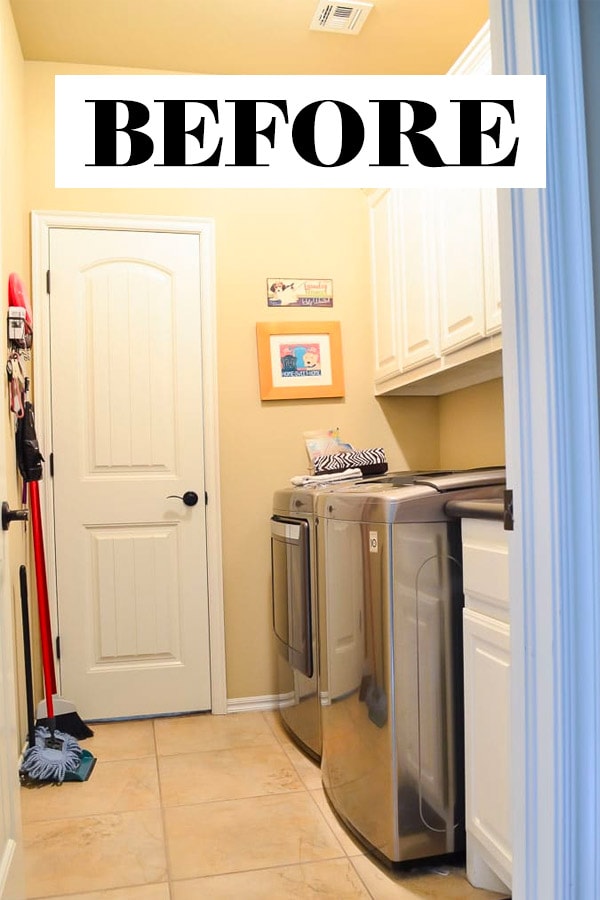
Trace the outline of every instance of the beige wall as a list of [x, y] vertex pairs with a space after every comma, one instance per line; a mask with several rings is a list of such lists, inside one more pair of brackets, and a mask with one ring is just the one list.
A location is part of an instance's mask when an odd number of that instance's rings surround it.
[[[56, 190], [53, 175], [53, 74], [107, 70], [37, 63], [26, 63], [27, 146], [25, 208], [212, 217], [216, 222], [218, 360], [226, 644], [229, 698], [255, 696], [276, 692], [270, 618], [270, 567], [268, 522], [273, 490], [307, 468], [302, 431], [339, 425], [343, 436], [358, 446], [384, 446], [392, 468], [435, 466], [438, 462], [437, 399], [427, 398], [375, 400], [372, 389], [372, 344], [366, 196], [359, 190], [207, 190], [203, 191], [131, 190]], [[255, 328], [256, 321], [332, 318], [341, 321], [346, 389], [344, 400], [260, 402], [258, 391]], [[266, 277], [330, 277], [334, 284], [334, 309], [305, 312], [268, 309], [265, 296]]]
[[[214, 190], [210, 191], [56, 190], [53, 178], [53, 74], [110, 71], [40, 63], [25, 63], [25, 102], [26, 116], [24, 213], [20, 217], [21, 245], [27, 226], [26, 216], [32, 209], [69, 210], [211, 217], [216, 221], [216, 272], [225, 611], [228, 693], [229, 698], [263, 695], [276, 692], [270, 622], [268, 521], [273, 490], [307, 468], [302, 431], [339, 425], [343, 435], [357, 446], [382, 445], [387, 451], [390, 468], [455, 467], [503, 463], [504, 459], [501, 380], [438, 398], [374, 398], [372, 392], [372, 344], [366, 199], [361, 191], [329, 190]], [[260, 402], [256, 361], [255, 322], [299, 318], [338, 319], [342, 326], [346, 395], [343, 400]], [[265, 299], [265, 278], [285, 275], [333, 278], [335, 299], [333, 309], [304, 312], [268, 309]], [[3, 166], [3, 177], [16, 189]]]
[[439, 431], [440, 465], [444, 468], [467, 468], [476, 466], [501, 465], [505, 464], [504, 431], [504, 418], [502, 378], [442, 396], [439, 400]]
[[[8, 0], [0, 0], [0, 134], [2, 138], [0, 142], [0, 280], [2, 287], [2, 301], [0, 305], [0, 328], [6, 333], [7, 286], [9, 274], [16, 271], [29, 285], [28, 240], [28, 218], [23, 203], [25, 142], [24, 131], [24, 64], [16, 34]], [[22, 638], [18, 571], [21, 564], [28, 562], [28, 545], [25, 526], [16, 523], [11, 526], [9, 534], [8, 573], [14, 612], [18, 700], [22, 738], [26, 732], [26, 709], [24, 693]], [[2, 414], [5, 418], [7, 497], [0, 497], [0, 501], [7, 499], [12, 509], [21, 505], [20, 481], [17, 481], [14, 442], [14, 418], [8, 411], [7, 383], [4, 373], [5, 359], [1, 365]], [[34, 585], [29, 595], [33, 605]], [[33, 580], [33, 570], [30, 566], [29, 580]], [[7, 346], [4, 338], [2, 345]]]

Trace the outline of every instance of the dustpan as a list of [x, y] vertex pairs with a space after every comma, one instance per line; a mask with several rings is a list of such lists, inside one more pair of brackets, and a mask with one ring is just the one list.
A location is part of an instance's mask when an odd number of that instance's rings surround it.
[[88, 749], [82, 749], [78, 767], [74, 771], [70, 771], [65, 774], [64, 781], [67, 782], [82, 782], [87, 781], [91, 774], [96, 763], [96, 759]]

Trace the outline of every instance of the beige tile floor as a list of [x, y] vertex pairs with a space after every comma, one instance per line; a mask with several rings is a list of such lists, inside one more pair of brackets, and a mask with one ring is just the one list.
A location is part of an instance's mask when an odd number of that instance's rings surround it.
[[245, 900], [303, 898], [398, 900], [446, 898], [450, 900], [498, 900], [502, 895], [473, 889], [459, 868], [443, 867], [398, 874], [378, 866], [344, 830], [331, 811], [322, 791], [319, 768], [291, 743], [275, 713], [251, 712], [214, 717], [209, 715], [97, 724], [94, 737], [82, 743], [98, 760], [88, 782], [21, 789], [24, 834], [27, 898], [98, 900], [190, 900], [205, 898]]

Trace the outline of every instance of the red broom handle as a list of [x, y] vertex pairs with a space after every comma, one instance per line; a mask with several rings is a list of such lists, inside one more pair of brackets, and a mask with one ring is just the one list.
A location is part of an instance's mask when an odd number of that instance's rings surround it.
[[37, 481], [31, 481], [29, 485], [29, 495], [33, 540], [39, 617], [40, 621], [41, 643], [47, 717], [52, 720], [54, 716], [53, 700], [52, 695], [56, 691], [54, 667], [46, 574], [44, 548], [39, 495], [39, 485]]

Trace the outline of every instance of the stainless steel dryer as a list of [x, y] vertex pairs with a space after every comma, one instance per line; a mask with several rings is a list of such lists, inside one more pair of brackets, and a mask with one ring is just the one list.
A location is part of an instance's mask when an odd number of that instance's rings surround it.
[[321, 676], [322, 772], [324, 789], [336, 813], [367, 847], [389, 864], [453, 854], [464, 849], [464, 783], [462, 725], [462, 588], [460, 522], [445, 514], [444, 505], [450, 499], [502, 497], [505, 477], [503, 468], [441, 474], [422, 474], [399, 481], [392, 475], [375, 483], [350, 485], [317, 498], [316, 516], [319, 524], [318, 569], [321, 614], [320, 669]]
[[316, 562], [316, 538], [314, 508], [317, 487], [297, 488], [290, 487], [275, 492], [273, 499], [273, 514], [271, 520], [271, 554], [273, 631], [277, 642], [277, 676], [280, 714], [283, 724], [297, 743], [317, 761], [321, 756], [321, 739], [318, 668], [318, 640]]
[[281, 720], [289, 734], [300, 747], [317, 761], [321, 758], [321, 731], [319, 685], [319, 609], [317, 575], [317, 525], [315, 517], [316, 497], [364, 479], [358, 479], [284, 488], [274, 493], [271, 528], [272, 622], [278, 649], [277, 662], [277, 679]]

